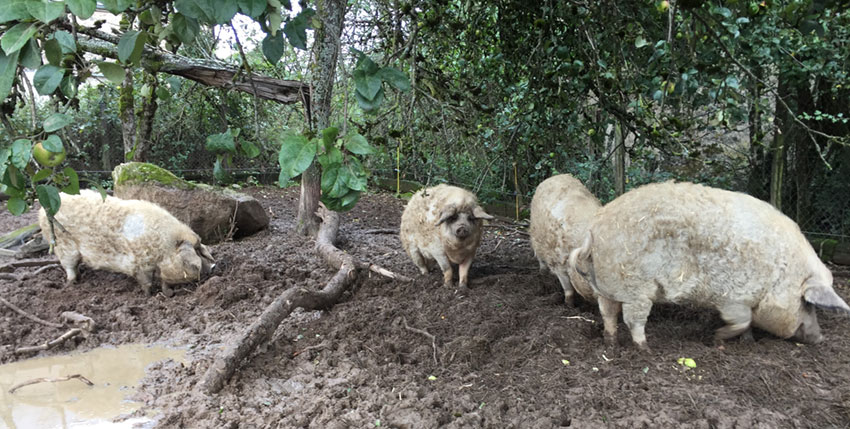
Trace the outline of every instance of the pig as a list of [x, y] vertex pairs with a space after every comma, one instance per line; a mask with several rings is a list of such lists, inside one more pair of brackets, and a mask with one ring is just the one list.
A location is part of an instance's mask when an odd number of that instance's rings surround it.
[[579, 278], [573, 285], [568, 275], [568, 258], [571, 251], [581, 245], [590, 223], [594, 218], [601, 205], [598, 199], [577, 179], [568, 174], [561, 174], [549, 178], [540, 183], [536, 189], [530, 207], [530, 222], [529, 231], [532, 248], [539, 262], [541, 271], [547, 270], [556, 275], [562, 287], [566, 305], [572, 305], [574, 289], [588, 301], [595, 302], [592, 290], [583, 278]]
[[468, 290], [468, 272], [482, 236], [483, 220], [493, 219], [478, 203], [475, 195], [468, 191], [458, 187], [441, 184], [433, 187], [418, 191], [410, 200], [402, 214], [400, 230], [400, 239], [403, 247], [423, 275], [428, 274], [428, 265], [436, 261], [443, 273], [445, 287], [452, 287], [453, 276], [451, 263], [458, 264], [459, 281], [458, 286], [460, 291]]
[[214, 261], [207, 247], [202, 244], [198, 235], [164, 209], [151, 202], [138, 200], [124, 200], [113, 197], [102, 198], [100, 193], [89, 190], [82, 190], [79, 195], [61, 194], [61, 206], [55, 217], [55, 226], [52, 230], [43, 207], [39, 212], [39, 222], [45, 240], [53, 245], [53, 249], [66, 273], [68, 285], [77, 280], [77, 266], [81, 262], [92, 268], [121, 273], [135, 278], [147, 296], [151, 294], [151, 288], [155, 278], [160, 278], [163, 293], [169, 297], [174, 294], [170, 285], [197, 281], [208, 274], [214, 265]]
[[716, 331], [715, 340], [719, 345], [725, 340], [750, 331], [752, 325], [780, 337], [815, 344], [823, 339], [816, 317], [815, 306], [850, 312], [850, 307], [834, 292], [832, 274], [821, 261], [796, 224], [769, 204], [748, 195], [689, 183], [666, 182], [644, 186], [624, 194], [601, 209], [597, 218], [591, 225], [582, 246], [572, 251], [569, 260], [571, 277], [580, 276], [587, 279], [597, 297], [607, 343], [615, 344], [618, 314], [621, 309], [633, 341], [639, 349], [648, 350], [644, 328], [653, 302], [686, 303], [717, 309], [726, 325]]

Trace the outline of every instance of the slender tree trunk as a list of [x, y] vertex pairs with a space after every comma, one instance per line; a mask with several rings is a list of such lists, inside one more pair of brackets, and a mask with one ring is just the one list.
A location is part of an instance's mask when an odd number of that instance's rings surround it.
[[[753, 82], [750, 89], [752, 101], [748, 114], [750, 155], [749, 158], [749, 172], [747, 189], [749, 194], [761, 199], [766, 199], [768, 196], [767, 188], [768, 178], [768, 173], [767, 168], [769, 164], [764, 144], [764, 132], [762, 124], [762, 111], [761, 104], [762, 90], [760, 82]], [[760, 67], [757, 66], [753, 70], [761, 78], [763, 74]]]
[[134, 99], [133, 92], [134, 82], [132, 69], [125, 70], [125, 78], [122, 84], [119, 94], [119, 112], [122, 125], [122, 134], [125, 159], [136, 148], [136, 125], [134, 111]]
[[105, 171], [112, 171], [112, 164], [110, 158], [110, 142], [108, 137], [109, 129], [109, 124], [107, 119], [106, 108], [107, 104], [105, 99], [102, 98], [99, 104], [100, 118], [99, 122], [100, 126], [100, 131], [99, 136], [100, 144], [101, 168]]
[[[316, 30], [313, 54], [316, 62], [316, 66], [312, 81], [311, 112], [318, 132], [330, 126], [331, 106], [331, 100], [336, 68], [340, 47], [340, 38], [342, 33], [346, 2], [342, 0], [318, 0], [316, 6], [317, 16], [322, 24], [320, 28]], [[315, 162], [301, 175], [301, 193], [297, 218], [297, 232], [304, 235], [315, 235], [319, 228], [320, 220], [315, 214], [321, 196], [321, 170]]]
[[[802, 227], [809, 225], [809, 216], [811, 212], [811, 195], [810, 191], [815, 165], [813, 161], [816, 156], [814, 145], [807, 133], [794, 123], [794, 151], [796, 200], [795, 205], [795, 221]], [[811, 91], [805, 82], [801, 85], [797, 85], [795, 89], [795, 95], [797, 110], [806, 112], [815, 111], [814, 102]]]
[[[774, 139], [770, 148], [772, 156], [770, 186], [770, 203], [779, 210], [782, 211], [782, 192], [784, 181], [784, 173], [786, 161], [787, 145], [787, 134], [791, 132], [790, 121], [785, 111], [780, 111], [780, 104], [778, 100], [775, 104], [776, 108], [774, 123]], [[788, 98], [789, 92], [786, 79], [780, 75], [777, 93], [777, 97]]]
[[625, 141], [620, 121], [616, 119], [614, 127], [614, 177], [615, 196], [619, 196], [625, 193]]
[[136, 150], [134, 154], [133, 161], [144, 162], [148, 161], [148, 156], [152, 142], [151, 139], [155, 114], [158, 107], [156, 92], [158, 81], [155, 74], [144, 71], [144, 83], [150, 88], [150, 92], [143, 97], [140, 109], [138, 113], [138, 136], [136, 142]]

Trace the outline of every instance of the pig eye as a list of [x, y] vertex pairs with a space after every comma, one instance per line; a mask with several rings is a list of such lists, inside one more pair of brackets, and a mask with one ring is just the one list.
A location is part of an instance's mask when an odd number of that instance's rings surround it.
[[458, 220], [458, 216], [459, 215], [455, 214], [451, 216], [447, 219], [448, 224], [449, 223], [453, 223]]

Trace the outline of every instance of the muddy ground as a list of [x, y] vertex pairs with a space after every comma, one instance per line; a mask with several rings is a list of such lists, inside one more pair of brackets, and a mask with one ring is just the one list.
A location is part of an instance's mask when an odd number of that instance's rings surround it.
[[[271, 228], [254, 236], [211, 247], [219, 263], [213, 277], [198, 285], [185, 286], [176, 297], [146, 297], [131, 277], [83, 269], [79, 285], [64, 287], [64, 272], [57, 267], [23, 283], [0, 281], [0, 296], [42, 318], [56, 321], [61, 311], [73, 310], [94, 318], [100, 327], [94, 335], [64, 344], [42, 354], [64, 354], [110, 344], [153, 342], [189, 348], [190, 365], [168, 362], [153, 365], [136, 398], [147, 404], [139, 414], [159, 409], [158, 428], [309, 428], [388, 427], [413, 428], [690, 427], [850, 427], [850, 317], [820, 311], [825, 341], [817, 346], [800, 345], [756, 331], [754, 343], [731, 342], [721, 350], [712, 344], [713, 330], [722, 325], [715, 312], [674, 306], [655, 306], [646, 331], [653, 352], [645, 356], [634, 350], [622, 322], [617, 351], [604, 345], [599, 314], [592, 305], [564, 306], [556, 277], [539, 273], [526, 235], [514, 224], [499, 221], [489, 226], [471, 273], [472, 293], [462, 299], [442, 286], [439, 272], [422, 278], [402, 250], [397, 235], [373, 231], [398, 228], [405, 201], [383, 194], [365, 196], [352, 211], [344, 214], [338, 246], [354, 256], [416, 279], [414, 283], [399, 283], [364, 271], [339, 305], [326, 312], [296, 312], [280, 325], [272, 342], [256, 352], [219, 394], [209, 397], [193, 392], [196, 384], [216, 354], [234, 334], [246, 327], [285, 289], [297, 285], [320, 289], [333, 274], [315, 253], [312, 241], [293, 234], [298, 189], [249, 188], [271, 214]], [[36, 324], [0, 305], [0, 363], [22, 359], [11, 352], [16, 347], [43, 343], [61, 334], [60, 330]], [[33, 212], [19, 218], [0, 213], [0, 233], [34, 221]], [[847, 272], [835, 267], [837, 292], [846, 299], [850, 298]], [[681, 357], [693, 358], [697, 366], [689, 370], [676, 362]]]

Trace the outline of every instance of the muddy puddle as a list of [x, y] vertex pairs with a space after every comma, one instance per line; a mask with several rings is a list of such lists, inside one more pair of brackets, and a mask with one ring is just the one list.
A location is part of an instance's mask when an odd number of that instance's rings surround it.
[[[134, 418], [115, 423], [110, 422], [116, 417], [134, 412], [143, 405], [126, 399], [135, 393], [136, 386], [145, 374], [145, 368], [152, 363], [167, 359], [185, 362], [185, 350], [139, 344], [129, 344], [111, 348], [98, 348], [86, 353], [30, 359], [0, 366], [0, 428], [17, 429], [40, 428], [124, 428], [153, 425], [151, 418]], [[59, 379], [78, 374], [94, 384], [90, 386], [79, 378], [73, 378], [65, 381], [43, 382], [23, 386], [10, 393], [10, 389], [22, 383], [42, 378]]]

